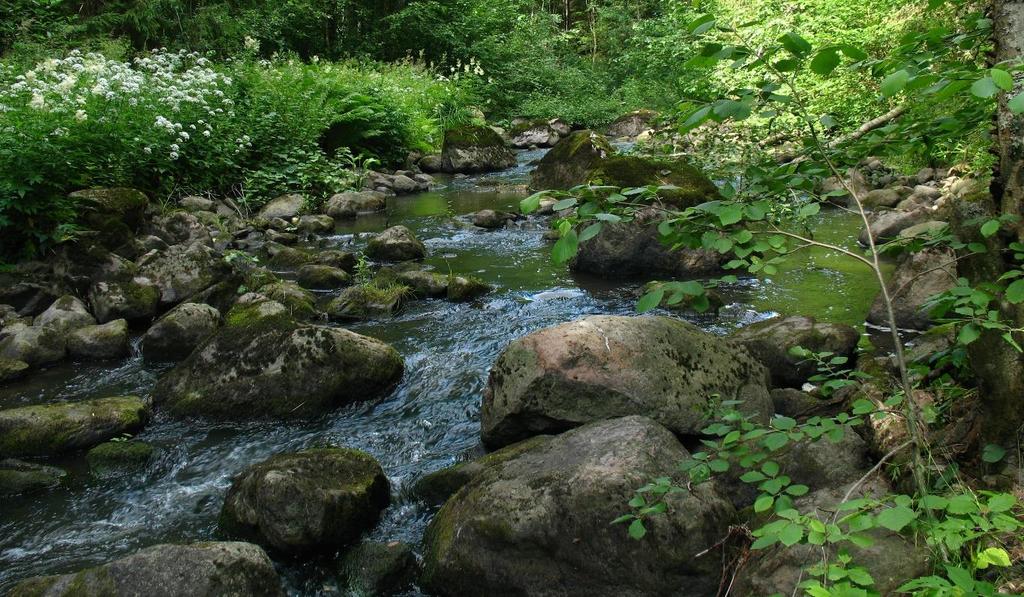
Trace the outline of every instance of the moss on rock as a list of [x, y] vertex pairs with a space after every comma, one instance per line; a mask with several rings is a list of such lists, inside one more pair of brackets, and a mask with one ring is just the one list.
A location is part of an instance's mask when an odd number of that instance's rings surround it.
[[88, 451], [85, 458], [93, 472], [102, 474], [117, 471], [143, 468], [151, 461], [155, 453], [155, 448], [148, 443], [137, 441], [110, 441], [98, 445]]
[[91, 447], [114, 437], [139, 431], [149, 421], [150, 411], [149, 404], [138, 396], [104, 398], [75, 402], [30, 406], [0, 410], [0, 456], [48, 456]]
[[609, 156], [598, 163], [596, 168], [589, 174], [590, 181], [599, 181], [606, 185], [624, 187], [659, 186], [658, 196], [666, 203], [680, 209], [694, 206], [720, 197], [716, 186], [698, 169], [682, 160], [673, 160], [636, 156]]

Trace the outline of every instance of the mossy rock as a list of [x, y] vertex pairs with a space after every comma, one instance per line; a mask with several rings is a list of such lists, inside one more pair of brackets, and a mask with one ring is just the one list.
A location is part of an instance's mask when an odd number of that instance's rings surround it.
[[346, 552], [338, 563], [338, 574], [346, 585], [347, 594], [354, 597], [386, 596], [395, 594], [413, 585], [417, 570], [417, 561], [411, 545], [397, 541], [388, 543], [366, 542]]
[[30, 366], [24, 361], [4, 358], [0, 358], [0, 384], [22, 378], [26, 373]]
[[309, 264], [301, 267], [297, 273], [297, 280], [299, 285], [306, 289], [323, 290], [337, 289], [351, 284], [351, 276], [345, 271], [339, 268], [326, 265], [321, 265]]
[[472, 148], [501, 147], [505, 147], [505, 142], [499, 134], [487, 126], [466, 125], [457, 127], [450, 129], [445, 132], [444, 141], [445, 146], [449, 148]]
[[0, 410], [0, 456], [50, 456], [76, 450], [85, 449], [126, 433], [134, 433], [142, 429], [150, 417], [150, 407], [146, 401], [137, 396], [103, 398], [76, 402], [30, 406]]
[[531, 187], [537, 190], [546, 190], [551, 189], [566, 190], [578, 185], [585, 184], [589, 179], [592, 172], [602, 160], [615, 154], [615, 150], [604, 136], [590, 130], [574, 131], [556, 144], [542, 159], [532, 174]]
[[452, 173], [469, 173], [495, 171], [510, 168], [516, 166], [516, 156], [499, 134], [488, 126], [466, 125], [446, 131], [442, 155], [442, 167], [444, 171]]
[[275, 250], [268, 261], [268, 265], [273, 268], [282, 269], [294, 269], [310, 263], [314, 261], [315, 257], [311, 252], [291, 247], [287, 247], [281, 246]]
[[622, 187], [639, 187], [653, 185], [659, 186], [658, 195], [664, 202], [674, 207], [682, 209], [720, 198], [717, 187], [697, 168], [681, 160], [673, 160], [636, 156], [611, 156], [601, 160], [589, 176], [590, 181], [599, 181], [606, 185]]
[[97, 240], [108, 247], [114, 248], [129, 243], [143, 222], [145, 210], [149, 203], [147, 196], [140, 191], [128, 188], [96, 188], [72, 192], [67, 196], [79, 209], [79, 224], [85, 228], [97, 232]]
[[447, 291], [447, 296], [449, 300], [457, 302], [471, 301], [492, 291], [492, 287], [478, 278], [470, 276], [453, 276], [449, 279]]
[[307, 290], [292, 282], [282, 281], [260, 287], [259, 292], [268, 298], [285, 306], [293, 318], [301, 320], [309, 320], [316, 316], [315, 297]]
[[473, 460], [459, 463], [447, 468], [425, 475], [414, 484], [412, 491], [413, 496], [431, 505], [441, 505], [460, 489], [479, 475], [488, 467], [502, 463], [550, 440], [551, 436], [545, 435], [539, 435], [508, 446]]
[[388, 344], [339, 328], [298, 323], [283, 305], [256, 295], [247, 295], [227, 314], [225, 326], [159, 380], [153, 392], [154, 400], [173, 415], [184, 417], [198, 416], [230, 420], [308, 417], [348, 403], [375, 398], [400, 380], [404, 366], [401, 356]]
[[144, 468], [152, 459], [155, 453], [155, 448], [148, 443], [137, 441], [110, 441], [98, 445], [88, 451], [86, 455], [86, 459], [93, 473], [104, 474], [120, 471], [127, 471]]
[[334, 447], [309, 449], [297, 452], [276, 455], [243, 471], [233, 482], [225, 500], [219, 519], [220, 530], [228, 536], [252, 541], [280, 552], [294, 554], [335, 549], [350, 543], [375, 524], [390, 499], [389, 483], [379, 464], [372, 456], [358, 450]]
[[60, 486], [65, 480], [67, 472], [60, 468], [12, 459], [0, 460], [0, 496], [28, 495], [48, 491]]
[[328, 303], [325, 310], [330, 319], [338, 321], [371, 319], [392, 317], [400, 311], [412, 293], [410, 287], [400, 284], [391, 284], [374, 281], [368, 284], [362, 284], [345, 289], [340, 296]]

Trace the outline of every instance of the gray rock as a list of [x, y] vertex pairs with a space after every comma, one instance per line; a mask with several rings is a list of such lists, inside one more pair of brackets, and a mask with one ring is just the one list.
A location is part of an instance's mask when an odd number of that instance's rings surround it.
[[444, 168], [443, 163], [443, 159], [441, 155], [429, 155], [424, 157], [418, 162], [418, 166], [426, 173], [435, 173], [442, 172]]
[[562, 135], [545, 118], [518, 124], [509, 131], [510, 142], [513, 147], [521, 149], [533, 147], [552, 147], [558, 143]]
[[587, 130], [581, 130], [572, 133], [563, 139], [543, 157], [531, 176], [531, 187], [538, 190], [555, 189], [567, 189], [586, 182], [590, 173], [602, 159], [614, 154], [614, 150], [603, 135]]
[[909, 227], [903, 230], [899, 234], [899, 238], [928, 237], [941, 233], [948, 228], [948, 223], [941, 221], [929, 221]]
[[374, 398], [390, 388], [402, 376], [403, 362], [396, 350], [381, 342], [343, 329], [300, 324], [289, 315], [287, 308], [279, 303], [258, 298], [252, 302], [239, 304], [228, 314], [225, 325], [174, 369], [162, 376], [154, 390], [154, 400], [174, 416], [204, 416], [213, 418], [241, 420], [271, 417], [287, 418], [314, 415], [343, 404]]
[[658, 226], [661, 220], [659, 213], [653, 210], [643, 210], [637, 214], [634, 221], [606, 224], [600, 234], [580, 244], [578, 254], [569, 266], [575, 271], [611, 278], [638, 278], [656, 276], [673, 276], [685, 278], [696, 278], [714, 274], [720, 271], [724, 262], [723, 255], [715, 251], [700, 249], [680, 249], [674, 251], [661, 242]]
[[0, 410], [0, 456], [51, 456], [66, 452], [88, 448], [125, 433], [138, 432], [150, 418], [149, 404], [141, 398], [129, 396], [30, 406]]
[[160, 292], [160, 305], [171, 306], [183, 302], [214, 284], [229, 273], [229, 266], [213, 249], [199, 243], [190, 245], [174, 245], [165, 250], [148, 254], [139, 259], [140, 275], [154, 281]]
[[[899, 259], [895, 270], [887, 286], [893, 302], [893, 308], [897, 327], [905, 329], [927, 329], [933, 324], [928, 312], [927, 301], [932, 297], [948, 290], [956, 285], [957, 275], [955, 260], [956, 256], [952, 250], [939, 248], [930, 248], [914, 253], [904, 254]], [[880, 292], [871, 307], [867, 319], [871, 323], [886, 327], [890, 325], [882, 295]]]
[[741, 328], [733, 333], [730, 338], [746, 348], [749, 353], [769, 370], [774, 385], [781, 387], [800, 387], [812, 376], [817, 373], [816, 363], [792, 355], [789, 351], [798, 346], [816, 353], [831, 352], [838, 356], [847, 357], [852, 367], [853, 358], [859, 339], [859, 333], [849, 325], [818, 322], [813, 318], [798, 316], [786, 317], [779, 316]]
[[352, 253], [339, 250], [325, 250], [317, 253], [315, 257], [316, 263], [340, 269], [350, 273], [354, 272], [358, 260]]
[[297, 228], [300, 232], [304, 232], [314, 234], [327, 234], [334, 231], [335, 223], [333, 218], [328, 215], [305, 215], [300, 217], [297, 224]]
[[905, 197], [895, 189], [889, 188], [872, 190], [862, 197], [861, 201], [865, 208], [871, 209], [884, 208], [893, 208]]
[[72, 358], [94, 360], [123, 358], [129, 354], [128, 340], [128, 322], [122, 318], [100, 325], [87, 326], [74, 331], [67, 337], [67, 351]]
[[766, 421], [772, 410], [768, 389], [768, 371], [737, 345], [711, 335], [681, 320], [665, 317], [594, 316], [542, 330], [516, 340], [503, 351], [492, 368], [480, 413], [483, 443], [491, 447], [501, 447], [537, 434], [557, 432], [593, 421], [637, 414], [649, 416], [680, 435], [696, 435], [712, 417], [714, 395], [720, 400], [743, 400], [741, 410], [756, 415], [756, 419]]
[[274, 199], [265, 205], [259, 212], [259, 217], [264, 218], [268, 220], [276, 218], [280, 218], [288, 220], [299, 215], [305, 205], [306, 201], [304, 196], [299, 194], [287, 194]]
[[338, 565], [338, 573], [346, 584], [348, 593], [352, 595], [381, 596], [388, 596], [396, 594], [412, 585], [417, 572], [417, 561], [411, 545], [395, 541], [388, 543], [365, 542], [345, 553]]
[[194, 243], [200, 243], [212, 247], [213, 241], [207, 226], [194, 214], [178, 210], [159, 216], [153, 220], [150, 229], [153, 234], [166, 242], [168, 246], [175, 245], [190, 245]]
[[57, 488], [63, 483], [67, 475], [66, 471], [56, 467], [27, 462], [14, 459], [2, 459], [0, 463], [0, 497], [40, 493]]
[[3, 329], [0, 333], [0, 357], [11, 360], [24, 362], [31, 367], [37, 367], [57, 362], [64, 359], [66, 355], [66, 338], [60, 331], [47, 327], [27, 326], [23, 324], [14, 324]]
[[472, 221], [473, 225], [479, 227], [487, 229], [495, 229], [504, 227], [509, 220], [515, 217], [507, 212], [500, 212], [490, 209], [486, 209], [472, 214]]
[[372, 456], [357, 450], [338, 448], [314, 448], [293, 453], [279, 454], [247, 469], [234, 479], [220, 514], [220, 527], [228, 536], [250, 540], [283, 553], [305, 553], [335, 549], [350, 543], [375, 524], [390, 498], [388, 482], [379, 464]]
[[191, 211], [210, 211], [214, 209], [215, 205], [214, 201], [202, 196], [186, 196], [179, 201], [179, 205], [184, 209]]
[[142, 346], [143, 357], [150, 361], [174, 361], [184, 359], [200, 344], [216, 332], [221, 322], [220, 312], [210, 305], [194, 303], [182, 303], [156, 321], [143, 337]]
[[340, 288], [351, 284], [351, 276], [345, 271], [341, 269], [325, 265], [317, 265], [312, 264], [302, 266], [297, 273], [297, 283], [304, 288], [324, 290]]
[[56, 300], [48, 309], [35, 318], [34, 325], [38, 327], [48, 327], [62, 334], [66, 334], [74, 330], [82, 327], [96, 324], [96, 319], [91, 315], [83, 302], [74, 296], [66, 295]]
[[375, 191], [364, 191], [362, 192], [347, 192], [334, 195], [327, 201], [325, 212], [331, 217], [340, 219], [356, 217], [359, 213], [367, 213], [383, 211], [386, 207], [386, 195]]
[[229, 596], [284, 597], [285, 593], [272, 562], [261, 548], [252, 544], [236, 542], [207, 542], [184, 545], [163, 544], [149, 547], [129, 556], [96, 567], [65, 575], [30, 578], [15, 585], [9, 594], [13, 597], [70, 597], [80, 595], [100, 595], [116, 597], [144, 596], [151, 597], [222, 597]]
[[149, 202], [145, 194], [137, 190], [128, 188], [96, 188], [71, 192], [67, 197], [78, 210], [78, 226], [90, 231], [100, 243], [109, 248], [115, 248], [129, 244], [141, 225]]
[[12, 381], [22, 378], [27, 372], [29, 368], [29, 364], [23, 361], [5, 358], [0, 357], [0, 383]]
[[[885, 211], [872, 214], [869, 218], [870, 230], [876, 242], [885, 242], [897, 238], [902, 230], [932, 219], [930, 212], [923, 207], [909, 212], [899, 211]], [[860, 234], [859, 241], [862, 245], [868, 245], [868, 230], [864, 229]]]
[[690, 492], [667, 494], [668, 513], [647, 520], [647, 538], [642, 542], [628, 540], [625, 525], [608, 524], [622, 513], [637, 487], [670, 471], [689, 455], [670, 431], [643, 416], [596, 422], [553, 438], [487, 468], [452, 497], [432, 520], [425, 535], [423, 587], [437, 595], [538, 595], [573, 594], [598, 596], [645, 595], [716, 595], [721, 565], [717, 558], [693, 557], [724, 538], [736, 514], [732, 506], [719, 494], [713, 483], [698, 485]]
[[640, 110], [624, 115], [618, 118], [609, 125], [606, 130], [606, 134], [611, 137], [626, 138], [635, 138], [645, 131], [650, 129], [653, 121], [658, 117], [658, 113], [648, 110]]
[[98, 321], [104, 323], [118, 319], [125, 319], [131, 322], [143, 322], [151, 320], [156, 314], [160, 300], [160, 289], [150, 278], [134, 277], [124, 279], [101, 281], [92, 285], [89, 292], [89, 300]]
[[366, 249], [366, 253], [370, 258], [386, 261], [405, 261], [421, 259], [426, 255], [426, 247], [406, 226], [394, 226], [385, 230], [370, 240]]
[[516, 157], [513, 151], [507, 147], [502, 137], [487, 126], [466, 125], [448, 130], [445, 134], [442, 156], [442, 167], [444, 171], [452, 173], [468, 173], [494, 171], [510, 168], [516, 166]]
[[421, 184], [409, 177], [404, 175], [397, 175], [392, 178], [392, 182], [391, 186], [395, 193], [400, 195], [405, 194], [410, 194], [421, 190]]

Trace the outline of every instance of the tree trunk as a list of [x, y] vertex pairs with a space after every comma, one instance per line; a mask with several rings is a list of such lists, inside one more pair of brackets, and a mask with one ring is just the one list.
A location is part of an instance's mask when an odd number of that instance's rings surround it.
[[[995, 119], [995, 147], [998, 159], [989, 193], [974, 193], [955, 201], [954, 231], [966, 242], [985, 242], [989, 253], [962, 260], [958, 265], [959, 273], [975, 283], [994, 280], [1014, 265], [1005, 259], [1007, 243], [1024, 238], [1018, 223], [1016, 231], [986, 239], [980, 236], [977, 223], [969, 226], [963, 223], [973, 219], [995, 217], [1004, 214], [1021, 215], [1024, 198], [1024, 116], [1013, 114], [1007, 107], [1008, 98], [1024, 89], [1024, 79], [1018, 74], [1014, 92], [1000, 98]], [[1024, 357], [1004, 340], [998, 332], [988, 331], [968, 348], [971, 365], [977, 378], [983, 414], [983, 440], [1014, 447], [1024, 424]], [[992, 0], [992, 9], [995, 62], [1018, 60], [1024, 55], [1024, 0]], [[1003, 317], [1013, 321], [1016, 327], [1024, 325], [1024, 309], [1004, 302], [999, 307]]]

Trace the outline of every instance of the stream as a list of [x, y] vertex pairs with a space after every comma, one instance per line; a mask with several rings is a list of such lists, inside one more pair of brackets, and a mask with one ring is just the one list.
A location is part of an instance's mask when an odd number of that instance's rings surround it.
[[[349, 328], [392, 344], [404, 356], [406, 371], [399, 385], [385, 398], [346, 407], [314, 420], [233, 424], [172, 420], [159, 412], [138, 438], [157, 447], [159, 455], [145, 471], [101, 480], [90, 475], [81, 454], [54, 462], [71, 472], [68, 486], [47, 494], [6, 501], [0, 508], [0, 593], [27, 576], [68, 572], [105, 562], [156, 543], [215, 539], [218, 515], [233, 474], [273, 454], [328, 443], [363, 449], [379, 460], [392, 483], [392, 504], [369, 539], [419, 542], [433, 510], [408, 497], [408, 489], [421, 475], [446, 467], [480, 450], [478, 411], [490, 366], [507, 343], [532, 331], [592, 314], [632, 314], [638, 283], [620, 280], [611, 282], [575, 276], [550, 261], [550, 244], [542, 238], [545, 222], [538, 219], [491, 232], [475, 228], [458, 217], [483, 209], [516, 211], [529, 177], [530, 166], [544, 151], [521, 151], [518, 167], [498, 174], [439, 180], [444, 186], [427, 193], [390, 199], [387, 212], [341, 223], [334, 235], [319, 239], [316, 247], [359, 250], [369, 235], [395, 224], [407, 225], [428, 247], [427, 263], [442, 273], [474, 274], [497, 289], [472, 304], [433, 300], [412, 302], [394, 319], [360, 323]], [[866, 267], [817, 249], [790, 259], [773, 282], [749, 279], [722, 290], [727, 305], [717, 316], [679, 315], [716, 334], [779, 313], [812, 315], [820, 319], [860, 325], [878, 288]], [[128, 394], [147, 396], [163, 369], [143, 363], [136, 337], [131, 358], [115, 364], [62, 364], [0, 388], [0, 407]], [[277, 562], [291, 594], [306, 595], [338, 592], [342, 590], [322, 563]], [[861, 226], [855, 216], [836, 210], [821, 213], [817, 237], [852, 246]]]

